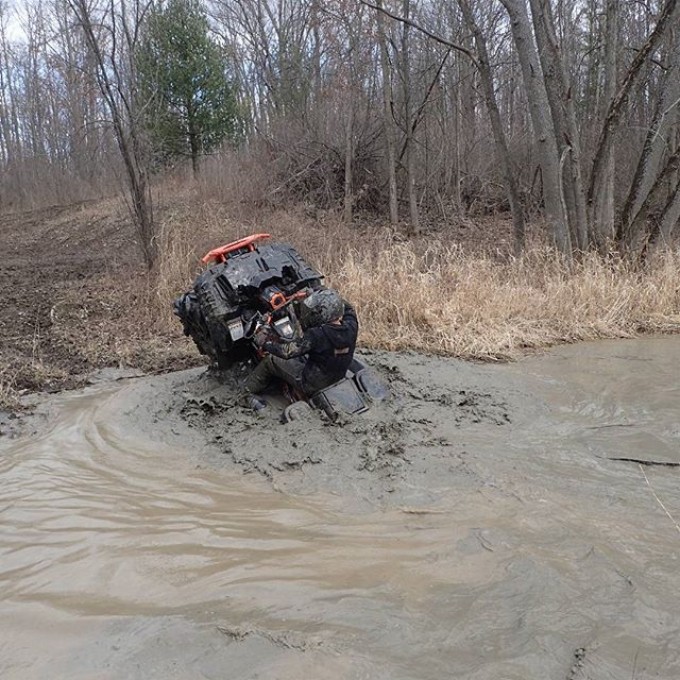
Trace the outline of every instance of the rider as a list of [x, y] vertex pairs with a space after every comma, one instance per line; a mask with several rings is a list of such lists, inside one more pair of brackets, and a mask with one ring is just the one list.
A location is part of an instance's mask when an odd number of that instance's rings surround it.
[[294, 340], [273, 342], [271, 336], [263, 334], [255, 337], [255, 343], [267, 353], [247, 379], [244, 386], [248, 403], [255, 411], [265, 408], [267, 404], [259, 395], [275, 377], [299, 389], [307, 396], [344, 378], [353, 358], [358, 334], [358, 321], [354, 308], [333, 289], [322, 289], [313, 292], [299, 304], [300, 323], [293, 315], [293, 322], [297, 327]]

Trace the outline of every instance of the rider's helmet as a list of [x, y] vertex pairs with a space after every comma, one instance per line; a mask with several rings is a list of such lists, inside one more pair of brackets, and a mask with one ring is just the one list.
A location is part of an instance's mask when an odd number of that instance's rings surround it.
[[344, 304], [341, 297], [337, 291], [333, 289], [322, 289], [313, 292], [300, 303], [300, 320], [304, 328], [309, 328], [323, 325], [343, 316], [344, 312]]

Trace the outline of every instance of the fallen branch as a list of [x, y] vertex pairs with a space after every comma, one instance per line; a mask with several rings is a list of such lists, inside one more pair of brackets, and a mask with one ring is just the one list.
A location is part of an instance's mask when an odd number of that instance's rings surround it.
[[680, 462], [662, 461], [657, 461], [641, 459], [629, 457], [608, 457], [607, 460], [617, 461], [621, 461], [637, 463], [640, 465], [655, 466], [680, 467]]

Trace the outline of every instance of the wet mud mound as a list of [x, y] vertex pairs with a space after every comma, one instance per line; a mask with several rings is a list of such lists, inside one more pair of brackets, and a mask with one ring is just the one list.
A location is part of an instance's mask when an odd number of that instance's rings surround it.
[[464, 375], [464, 364], [399, 354], [372, 353], [364, 357], [390, 387], [391, 397], [359, 415], [343, 416], [332, 422], [320, 411], [311, 411], [301, 419], [283, 425], [280, 420], [285, 403], [274, 395], [269, 396], [269, 407], [258, 415], [242, 407], [236, 397], [242, 375], [207, 370], [186, 380], [175, 405], [185, 423], [194, 431], [203, 433], [211, 445], [213, 464], [230, 466], [265, 477], [278, 489], [296, 493], [325, 492], [344, 494], [371, 502], [430, 502], [456, 478], [466, 479], [466, 452], [462, 434], [471, 431], [500, 431], [512, 423], [514, 409], [509, 396]]

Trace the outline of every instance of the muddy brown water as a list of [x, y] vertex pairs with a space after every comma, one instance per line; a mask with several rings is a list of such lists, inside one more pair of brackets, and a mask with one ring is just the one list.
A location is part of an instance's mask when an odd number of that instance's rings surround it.
[[333, 427], [317, 419], [280, 426], [274, 405], [264, 417], [253, 417], [231, 403], [229, 381], [197, 371], [119, 382], [100, 382], [81, 392], [60, 395], [46, 405], [48, 417], [33, 436], [0, 440], [0, 677], [5, 680], [42, 678], [151, 679], [210, 678], [543, 679], [679, 678], [680, 672], [680, 427], [680, 337], [574, 345], [510, 365], [475, 365], [413, 355], [375, 354], [367, 357], [391, 382], [395, 400]]

